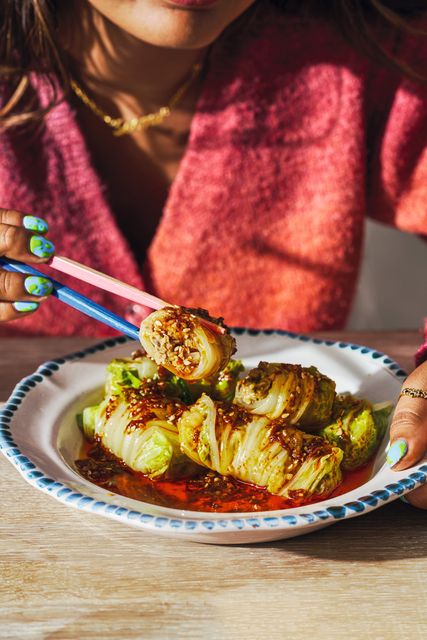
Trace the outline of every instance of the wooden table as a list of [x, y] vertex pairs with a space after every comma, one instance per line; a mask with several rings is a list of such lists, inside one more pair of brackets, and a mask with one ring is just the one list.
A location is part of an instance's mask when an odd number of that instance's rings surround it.
[[[0, 531], [0, 638], [66, 640], [113, 639], [175, 640], [224, 639], [361, 640], [414, 640], [427, 638], [427, 514], [397, 501], [372, 513], [299, 538], [252, 546], [209, 546], [158, 537], [89, 514], [70, 509], [30, 487], [0, 455], [1, 504]], [[34, 370], [41, 361], [83, 348], [93, 339], [0, 339], [0, 401], [4, 401], [18, 379]], [[389, 354], [410, 370], [412, 357], [420, 338], [415, 332], [339, 334], [333, 338], [362, 343]]]

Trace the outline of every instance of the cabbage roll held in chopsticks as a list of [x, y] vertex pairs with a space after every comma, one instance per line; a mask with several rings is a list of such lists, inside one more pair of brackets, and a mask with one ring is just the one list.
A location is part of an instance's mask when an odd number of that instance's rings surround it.
[[149, 356], [157, 363], [185, 380], [197, 380], [213, 376], [227, 364], [235, 350], [235, 341], [228, 331], [224, 333], [216, 333], [211, 329], [203, 324], [203, 319], [214, 320], [202, 311], [196, 310], [189, 310], [178, 307], [165, 307], [152, 313], [141, 323], [140, 334], [140, 341]]
[[343, 456], [342, 451], [329, 443], [323, 438], [306, 433], [292, 426], [286, 426], [278, 421], [270, 421], [266, 416], [256, 416], [236, 405], [215, 402], [204, 393], [198, 401], [182, 413], [178, 421], [179, 435], [183, 452], [197, 463], [217, 472], [267, 489], [270, 493], [294, 500], [303, 500], [315, 497], [327, 497], [341, 482], [340, 464]]
[[250, 371], [247, 376], [238, 382], [234, 401], [252, 413], [258, 415], [263, 415], [271, 419], [283, 418], [289, 424], [295, 424], [304, 425], [304, 428], [313, 426], [313, 431], [319, 424], [319, 428], [329, 420], [335, 395], [335, 382], [321, 373], [314, 367], [303, 367], [299, 365], [260, 362], [258, 366]]

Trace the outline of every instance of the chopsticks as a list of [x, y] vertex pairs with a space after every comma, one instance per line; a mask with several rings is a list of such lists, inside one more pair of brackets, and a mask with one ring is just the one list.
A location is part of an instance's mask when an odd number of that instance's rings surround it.
[[[54, 256], [50, 261], [44, 264], [94, 286], [126, 299], [156, 310], [172, 305], [150, 294], [68, 258], [60, 256]], [[53, 284], [53, 295], [58, 299], [88, 316], [100, 321], [134, 339], [139, 341], [139, 329], [124, 319], [79, 293], [73, 289], [64, 285], [58, 281], [50, 278]], [[0, 266], [9, 271], [46, 277], [45, 274], [24, 263], [6, 258], [0, 258]], [[204, 318], [200, 318], [201, 323], [215, 333], [223, 335], [227, 329]]]
[[166, 306], [171, 306], [163, 300], [116, 279], [66, 257], [60, 256], [55, 256], [46, 264], [57, 270], [85, 282], [136, 303], [143, 305], [152, 309], [159, 309]]
[[[47, 264], [53, 268], [108, 292], [122, 297], [128, 300], [150, 308], [156, 310], [172, 305], [157, 297], [125, 283], [73, 260], [62, 256], [54, 256]], [[201, 323], [215, 333], [220, 334], [224, 334], [226, 330], [221, 326], [204, 318], [201, 318]]]
[[[59, 282], [54, 279], [50, 278], [53, 285], [53, 291], [51, 295], [86, 315], [107, 325], [135, 340], [139, 340], [139, 328], [83, 295]], [[8, 271], [19, 272], [17, 273], [46, 277], [46, 274], [24, 263], [4, 258], [0, 258], [0, 267]]]

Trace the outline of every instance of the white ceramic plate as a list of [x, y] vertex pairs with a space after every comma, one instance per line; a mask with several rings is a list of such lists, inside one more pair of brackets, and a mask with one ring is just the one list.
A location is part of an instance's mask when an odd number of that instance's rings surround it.
[[[32, 486], [45, 492], [68, 506], [107, 517], [138, 528], [194, 541], [221, 544], [258, 542], [295, 536], [307, 533], [341, 520], [363, 514], [381, 506], [425, 482], [427, 477], [427, 461], [403, 472], [393, 472], [385, 465], [385, 454], [388, 437], [384, 439], [376, 458], [371, 479], [359, 488], [335, 498], [299, 508], [259, 513], [220, 514], [178, 510], [149, 504], [114, 494], [91, 483], [79, 475], [74, 464], [83, 439], [75, 420], [76, 413], [97, 398], [104, 381], [106, 363], [114, 357], [128, 356], [136, 344], [119, 337], [66, 357], [44, 363], [34, 374], [20, 381], [0, 415], [0, 445], [2, 452]], [[405, 372], [389, 358], [368, 348], [352, 344], [318, 340], [285, 332], [236, 330], [238, 355], [249, 368], [255, 366], [260, 360], [314, 365], [337, 382], [337, 391], [354, 393], [373, 402], [396, 401]]]

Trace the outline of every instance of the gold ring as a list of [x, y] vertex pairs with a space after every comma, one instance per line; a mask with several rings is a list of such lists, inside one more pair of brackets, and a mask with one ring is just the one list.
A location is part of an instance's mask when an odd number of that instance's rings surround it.
[[413, 398], [421, 398], [427, 400], [427, 392], [426, 390], [414, 388], [407, 387], [402, 389], [399, 397], [403, 396], [404, 395], [409, 396]]

